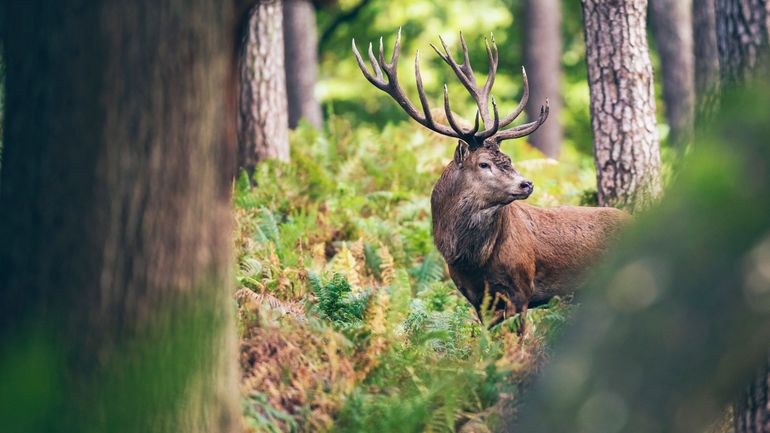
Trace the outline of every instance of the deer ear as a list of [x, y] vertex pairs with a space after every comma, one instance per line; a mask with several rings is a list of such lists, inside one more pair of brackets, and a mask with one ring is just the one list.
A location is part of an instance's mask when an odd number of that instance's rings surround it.
[[469, 147], [467, 143], [461, 140], [459, 140], [454, 155], [454, 160], [456, 164], [461, 167], [463, 162], [467, 157], [469, 153]]

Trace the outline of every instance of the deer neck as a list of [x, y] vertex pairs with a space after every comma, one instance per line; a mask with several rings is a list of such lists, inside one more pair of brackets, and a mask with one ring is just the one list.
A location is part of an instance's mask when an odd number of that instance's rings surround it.
[[460, 197], [447, 193], [451, 188], [444, 190], [439, 182], [435, 188], [431, 200], [433, 218], [434, 240], [438, 249], [449, 265], [463, 269], [474, 269], [484, 267], [492, 255], [495, 246], [500, 236], [505, 211], [503, 205], [482, 208], [472, 193]]

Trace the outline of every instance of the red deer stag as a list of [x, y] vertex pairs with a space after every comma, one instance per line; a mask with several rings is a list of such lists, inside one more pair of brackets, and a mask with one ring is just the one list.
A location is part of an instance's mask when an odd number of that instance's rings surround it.
[[[431, 195], [431, 203], [435, 244], [447, 263], [450, 275], [457, 287], [475, 308], [481, 319], [485, 292], [492, 296], [495, 312], [494, 323], [517, 311], [525, 315], [528, 307], [546, 302], [553, 296], [570, 294], [579, 284], [579, 275], [605, 247], [608, 241], [628, 216], [620, 210], [609, 208], [563, 206], [552, 208], [542, 208], [519, 202], [532, 194], [534, 185], [511, 166], [511, 158], [500, 151], [501, 141], [528, 136], [544, 123], [548, 115], [548, 101], [541, 107], [539, 119], [504, 130], [524, 109], [529, 93], [526, 73], [522, 68], [524, 89], [522, 99], [512, 113], [500, 120], [494, 97], [491, 97], [492, 115], [488, 106], [498, 64], [498, 51], [493, 37], [486, 44], [490, 72], [483, 86], [478, 87], [470, 63], [466, 44], [460, 32], [464, 60], [461, 65], [456, 62], [442, 38], [443, 52], [430, 45], [450, 67], [475, 101], [478, 108], [473, 128], [464, 129], [452, 115], [446, 84], [444, 88], [444, 109], [449, 126], [435, 122], [431, 114], [420, 73], [418, 51], [415, 61], [415, 76], [422, 113], [410, 102], [397, 79], [400, 32], [389, 64], [385, 61], [381, 39], [378, 59], [374, 54], [370, 43], [368, 52], [374, 75], [368, 70], [353, 40], [353, 50], [362, 73], [374, 86], [387, 93], [417, 122], [436, 133], [459, 139], [452, 161], [446, 166]], [[479, 117], [485, 129], [479, 131]]]

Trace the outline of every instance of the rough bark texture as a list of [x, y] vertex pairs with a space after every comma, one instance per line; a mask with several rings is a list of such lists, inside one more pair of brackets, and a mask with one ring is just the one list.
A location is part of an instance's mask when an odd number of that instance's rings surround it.
[[770, 433], [770, 356], [767, 363], [734, 406], [735, 433]]
[[234, 15], [231, 3], [190, 0], [139, 0], [128, 2], [65, 0], [54, 2], [4, 2], [2, 37], [7, 68], [6, 124], [0, 196], [0, 401], [15, 402], [0, 409], [4, 431], [110, 432], [237, 432], [239, 415], [235, 337], [230, 298], [231, 239], [229, 195], [236, 142]]
[[529, 136], [529, 141], [549, 157], [559, 157], [563, 138], [563, 130], [560, 118], [562, 105], [561, 82], [561, 57], [562, 51], [561, 28], [561, 4], [559, 0], [526, 0], [524, 8], [525, 28], [524, 61], [529, 78], [532, 103], [527, 106], [527, 115], [529, 119], [537, 119], [541, 105], [547, 97], [550, 102], [550, 118], [536, 132]]
[[719, 54], [720, 74], [723, 86], [748, 79], [753, 76], [755, 68], [767, 58], [768, 43], [770, 38], [770, 4], [764, 0], [715, 0], [716, 20], [716, 28]]
[[706, 121], [710, 118], [717, 108], [719, 101], [719, 55], [717, 46], [716, 27], [716, 19], [714, 5], [714, 0], [694, 0], [692, 12], [693, 22], [693, 45], [695, 65], [696, 119]]
[[290, 129], [296, 127], [301, 119], [305, 119], [312, 125], [318, 129], [322, 128], [323, 120], [321, 107], [315, 96], [314, 92], [318, 71], [318, 51], [315, 8], [310, 0], [286, 0], [283, 6], [283, 19], [285, 58], [285, 64], [288, 104], [288, 120]]
[[694, 65], [692, 23], [692, 0], [649, 0], [650, 21], [659, 56], [666, 118], [670, 128], [669, 141], [672, 145], [679, 147], [687, 145], [692, 140], [692, 134], [695, 98], [694, 83]]
[[239, 137], [239, 166], [251, 172], [260, 160], [275, 158], [285, 161], [289, 161], [287, 102], [284, 63], [284, 56], [282, 6], [280, 0], [263, 0], [257, 2], [249, 12], [246, 34], [246, 39], [242, 45], [240, 72], [241, 89], [240, 94]]
[[656, 127], [652, 66], [650, 62], [646, 34], [646, 1], [625, 2], [618, 1], [582, 0], [586, 47], [586, 56], [591, 103], [592, 128], [594, 136], [594, 153], [597, 172], [599, 204], [603, 206], [621, 206], [633, 209], [646, 207], [661, 191], [659, 179], [660, 165], [659, 143]]

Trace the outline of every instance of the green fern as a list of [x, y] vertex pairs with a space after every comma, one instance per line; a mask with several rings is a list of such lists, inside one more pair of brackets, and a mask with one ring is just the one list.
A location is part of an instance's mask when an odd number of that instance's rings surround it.
[[310, 288], [317, 298], [317, 305], [316, 310], [321, 317], [330, 321], [338, 328], [348, 328], [362, 324], [368, 303], [372, 292], [366, 291], [357, 295], [353, 294], [349, 282], [340, 274], [335, 274], [330, 281], [324, 284], [319, 276], [311, 273], [309, 277]]
[[432, 252], [425, 256], [422, 262], [410, 270], [410, 273], [414, 280], [416, 286], [419, 290], [423, 289], [433, 282], [441, 280], [445, 277], [443, 260], [438, 253]]

